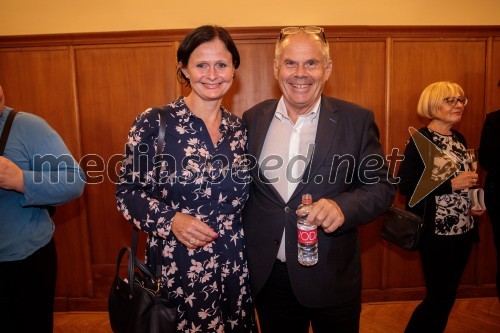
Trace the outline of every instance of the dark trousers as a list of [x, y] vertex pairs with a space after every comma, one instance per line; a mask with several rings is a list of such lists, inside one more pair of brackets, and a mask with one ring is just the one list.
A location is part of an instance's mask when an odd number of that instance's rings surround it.
[[500, 184], [496, 181], [488, 181], [485, 186], [485, 201], [487, 212], [491, 222], [494, 241], [495, 246], [496, 250], [496, 265], [497, 263], [496, 281], [497, 295], [500, 301], [500, 209], [499, 205], [500, 201]]
[[420, 250], [420, 255], [426, 286], [426, 295], [422, 303], [419, 304], [413, 313], [404, 333], [434, 333], [443, 332], [446, 327], [449, 315], [454, 304], [459, 283], [471, 252], [474, 235], [472, 231], [462, 236], [424, 237]]
[[57, 267], [57, 256], [53, 238], [49, 243], [25, 259], [17, 261], [5, 262], [0, 262], [0, 330], [5, 333], [47, 333], [53, 331], [53, 312]]
[[301, 305], [294, 296], [289, 279], [286, 264], [277, 261], [274, 266], [271, 276], [262, 291], [257, 295], [255, 301], [261, 333], [307, 333], [311, 323], [314, 333], [334, 333], [341, 332], [350, 333], [359, 332], [359, 322], [361, 310], [361, 299], [359, 298], [348, 303], [326, 308], [311, 308]]

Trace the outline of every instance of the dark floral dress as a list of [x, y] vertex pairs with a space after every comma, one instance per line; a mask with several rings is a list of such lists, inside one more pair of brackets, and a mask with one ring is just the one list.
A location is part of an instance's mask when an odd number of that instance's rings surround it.
[[[163, 283], [167, 287], [177, 306], [178, 312], [177, 331], [182, 332], [254, 332], [254, 313], [249, 287], [249, 276], [243, 238], [241, 211], [248, 197], [249, 175], [245, 159], [246, 130], [240, 119], [221, 107], [222, 121], [219, 129], [223, 137], [214, 146], [203, 121], [192, 113], [181, 97], [164, 107], [167, 111], [165, 145], [162, 157], [155, 159], [156, 144], [159, 128], [159, 109], [149, 109], [138, 116], [130, 130], [119, 183], [117, 189], [118, 208], [127, 220], [154, 237], [148, 237], [146, 252], [147, 258], [154, 258], [159, 239], [163, 241]], [[188, 214], [208, 224], [218, 235], [217, 239], [203, 248], [188, 250], [170, 231], [172, 219], [176, 212]], [[158, 183], [155, 178], [155, 170], [160, 170]]]

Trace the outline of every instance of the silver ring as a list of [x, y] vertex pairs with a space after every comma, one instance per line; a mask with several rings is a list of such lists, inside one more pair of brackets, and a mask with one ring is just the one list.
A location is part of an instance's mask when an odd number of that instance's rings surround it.
[[189, 242], [190, 244], [194, 244], [196, 241], [193, 237]]

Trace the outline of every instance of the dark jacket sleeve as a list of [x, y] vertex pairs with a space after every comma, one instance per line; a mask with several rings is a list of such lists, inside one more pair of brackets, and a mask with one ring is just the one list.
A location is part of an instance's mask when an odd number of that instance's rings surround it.
[[487, 115], [481, 134], [480, 146], [478, 151], [479, 157], [479, 163], [481, 167], [489, 173], [498, 173], [500, 162], [500, 109]]

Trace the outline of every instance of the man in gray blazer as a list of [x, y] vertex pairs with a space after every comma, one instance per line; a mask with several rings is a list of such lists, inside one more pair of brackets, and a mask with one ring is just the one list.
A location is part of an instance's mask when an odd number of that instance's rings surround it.
[[[244, 112], [243, 119], [248, 128], [248, 152], [254, 163], [250, 196], [244, 209], [244, 225], [251, 283], [262, 333], [293, 332], [307, 333], [311, 322], [314, 332], [358, 332], [361, 307], [361, 273], [360, 250], [357, 227], [375, 219], [391, 205], [395, 194], [395, 187], [389, 180], [385, 159], [379, 140], [379, 132], [371, 111], [352, 103], [321, 95], [332, 70], [328, 44], [322, 27], [289, 27], [281, 30], [275, 53], [274, 72], [283, 95], [280, 100], [267, 100]], [[296, 210], [304, 193], [310, 193], [315, 202], [307, 221], [318, 226], [319, 259], [317, 264], [309, 267], [301, 266], [297, 260], [297, 241]]]

